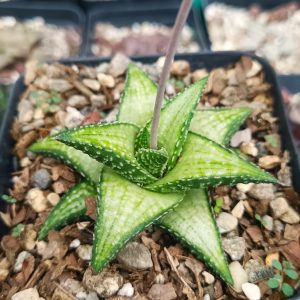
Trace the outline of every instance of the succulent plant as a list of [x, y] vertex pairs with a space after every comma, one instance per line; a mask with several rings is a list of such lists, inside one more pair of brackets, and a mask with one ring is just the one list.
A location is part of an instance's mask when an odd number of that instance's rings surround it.
[[85, 197], [97, 197], [97, 216], [94, 233], [92, 264], [94, 271], [100, 271], [110, 261], [127, 242], [153, 222], [168, 230], [201, 259], [227, 283], [232, 284], [232, 279], [220, 240], [220, 235], [211, 206], [207, 189], [220, 185], [232, 185], [237, 183], [260, 182], [278, 183], [274, 177], [241, 157], [234, 151], [225, 147], [231, 137], [252, 111], [247, 108], [228, 108], [196, 110], [208, 78], [198, 81], [171, 99], [165, 99], [158, 126], [158, 149], [152, 149], [149, 144], [151, 120], [157, 91], [157, 87], [141, 69], [131, 63], [128, 69], [125, 87], [121, 97], [120, 107], [116, 122], [86, 126], [62, 131], [56, 135], [40, 141], [29, 147], [32, 152], [58, 157], [81, 173], [85, 179], [68, 192], [53, 209], [40, 230], [39, 239], [44, 239], [49, 231], [86, 217]]

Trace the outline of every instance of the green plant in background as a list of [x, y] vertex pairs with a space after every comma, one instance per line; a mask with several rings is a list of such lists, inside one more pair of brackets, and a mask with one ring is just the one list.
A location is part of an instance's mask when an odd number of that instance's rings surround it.
[[64, 196], [50, 214], [40, 230], [39, 239], [45, 238], [50, 230], [60, 228], [64, 225], [86, 217], [85, 197], [97, 197], [97, 217], [94, 234], [92, 265], [95, 271], [100, 271], [130, 239], [154, 222], [176, 236], [182, 243], [186, 245], [227, 283], [232, 284], [232, 279], [222, 247], [218, 230], [210, 203], [207, 188], [225, 184], [256, 182], [278, 183], [274, 177], [247, 161], [225, 146], [251, 112], [248, 108], [244, 108], [195, 110], [208, 78], [195, 83], [170, 100], [164, 100], [164, 106], [161, 112], [158, 129], [158, 149], [149, 148], [150, 127], [157, 90], [156, 86], [141, 69], [132, 64], [128, 68], [125, 88], [122, 94], [120, 107], [116, 123], [91, 125], [63, 131], [55, 136], [39, 141], [30, 147], [30, 151], [60, 158], [81, 173], [85, 179]]
[[256, 213], [255, 216], [255, 218], [260, 224], [266, 226], [264, 225], [268, 225], [267, 224], [266, 220], [265, 220], [261, 217], [262, 216]]
[[298, 274], [295, 270], [295, 268], [291, 262], [287, 261], [284, 260], [282, 265], [279, 260], [273, 260], [272, 263], [273, 268], [277, 271], [275, 275], [271, 278], [268, 281], [268, 286], [272, 289], [276, 289], [282, 291], [283, 294], [288, 297], [292, 296], [294, 292], [293, 287], [288, 283], [283, 281], [287, 278], [294, 280], [298, 279]]
[[4, 113], [6, 107], [7, 101], [8, 91], [8, 87], [3, 85], [0, 85], [0, 118], [2, 118], [2, 114]]

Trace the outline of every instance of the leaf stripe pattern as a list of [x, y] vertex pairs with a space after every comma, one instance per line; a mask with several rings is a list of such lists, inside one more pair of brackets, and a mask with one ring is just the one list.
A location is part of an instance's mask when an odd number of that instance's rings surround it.
[[48, 137], [33, 144], [28, 150], [37, 154], [42, 154], [51, 157], [55, 158], [60, 159], [73, 168], [89, 181], [95, 184], [99, 182], [99, 178], [103, 165], [97, 161], [81, 151], [77, 150], [72, 147], [66, 145], [50, 137]]
[[233, 285], [233, 282], [221, 244], [220, 235], [210, 205], [207, 191], [204, 189], [199, 189], [195, 190], [190, 190], [186, 195], [183, 201], [172, 211], [158, 221], [160, 226], [166, 229], [180, 239], [185, 244], [215, 272], [225, 281], [229, 284]]
[[151, 118], [153, 113], [157, 90], [156, 84], [148, 77], [148, 75], [135, 65], [131, 63], [128, 68], [126, 81], [125, 86], [120, 101], [121, 102], [119, 112], [117, 118], [118, 121], [128, 123], [132, 123], [140, 127], [144, 126], [147, 121]]
[[200, 135], [204, 136], [213, 141], [220, 144], [225, 145], [229, 143], [230, 139], [234, 133], [238, 130], [240, 126], [246, 119], [251, 113], [251, 109], [247, 108], [215, 108], [213, 109], [205, 109], [196, 111], [192, 120], [189, 130]]
[[87, 182], [81, 182], [68, 191], [60, 200], [56, 206], [52, 210], [43, 224], [38, 235], [38, 239], [41, 240], [45, 238], [50, 230], [55, 230], [60, 228], [68, 224], [71, 224], [82, 219], [82, 218], [86, 219], [88, 217], [85, 216], [86, 210], [85, 199], [88, 197], [96, 197], [96, 188], [92, 185]]
[[63, 131], [55, 136], [56, 139], [85, 153], [109, 167], [130, 180], [139, 184], [146, 184], [157, 180], [149, 172], [141, 167], [134, 156], [134, 141], [138, 131], [138, 129], [134, 124], [121, 123], [115, 122], [117, 123], [95, 125], [91, 125], [73, 129]]
[[104, 168], [98, 191], [97, 210], [97, 220], [94, 235], [94, 241], [92, 259], [92, 264], [94, 271], [100, 271], [116, 254], [127, 242], [127, 241], [140, 232], [147, 226], [165, 214], [169, 210], [178, 204], [184, 197], [184, 193], [174, 193], [162, 194], [149, 191], [142, 188], [118, 175], [108, 168]]
[[233, 151], [229, 150], [218, 144], [202, 136], [193, 133], [189, 133], [182, 154], [175, 167], [161, 179], [147, 186], [148, 189], [159, 192], [171, 192], [197, 188], [210, 187], [221, 185], [233, 185], [237, 183], [261, 182], [270, 183], [279, 183], [271, 174], [264, 171], [253, 164], [241, 158]]

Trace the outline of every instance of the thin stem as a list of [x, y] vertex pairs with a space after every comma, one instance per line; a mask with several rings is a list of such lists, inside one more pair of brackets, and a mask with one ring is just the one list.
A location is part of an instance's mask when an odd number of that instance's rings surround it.
[[185, 23], [191, 8], [192, 0], [183, 0], [178, 13], [176, 19], [168, 46], [164, 64], [161, 76], [159, 82], [158, 91], [157, 93], [152, 122], [150, 140], [150, 147], [153, 149], [157, 149], [158, 127], [160, 115], [161, 108], [163, 100], [165, 89], [166, 84], [168, 79], [170, 67], [175, 55], [176, 50], [178, 41], [183, 27]]

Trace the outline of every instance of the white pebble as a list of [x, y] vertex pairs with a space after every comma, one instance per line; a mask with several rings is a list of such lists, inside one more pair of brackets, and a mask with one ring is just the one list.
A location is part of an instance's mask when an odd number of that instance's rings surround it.
[[81, 243], [79, 239], [75, 239], [70, 243], [69, 248], [74, 249], [78, 248], [79, 247]]
[[260, 290], [258, 286], [254, 284], [246, 282], [247, 283], [242, 284], [242, 289], [244, 293], [249, 300], [260, 300], [261, 298], [261, 294]]
[[215, 280], [214, 276], [211, 274], [205, 271], [203, 272], [202, 273], [202, 274], [204, 277], [205, 282], [208, 284], [212, 284]]
[[23, 264], [24, 260], [25, 260], [32, 255], [30, 253], [26, 251], [21, 251], [23, 252], [20, 252], [16, 260], [14, 267], [14, 272], [20, 272], [22, 269]]
[[134, 289], [131, 283], [127, 282], [129, 283], [125, 283], [122, 287], [118, 292], [119, 297], [120, 296], [127, 297], [132, 297], [134, 294]]
[[81, 259], [87, 261], [91, 260], [92, 252], [92, 246], [90, 245], [80, 245], [76, 250], [76, 252]]

